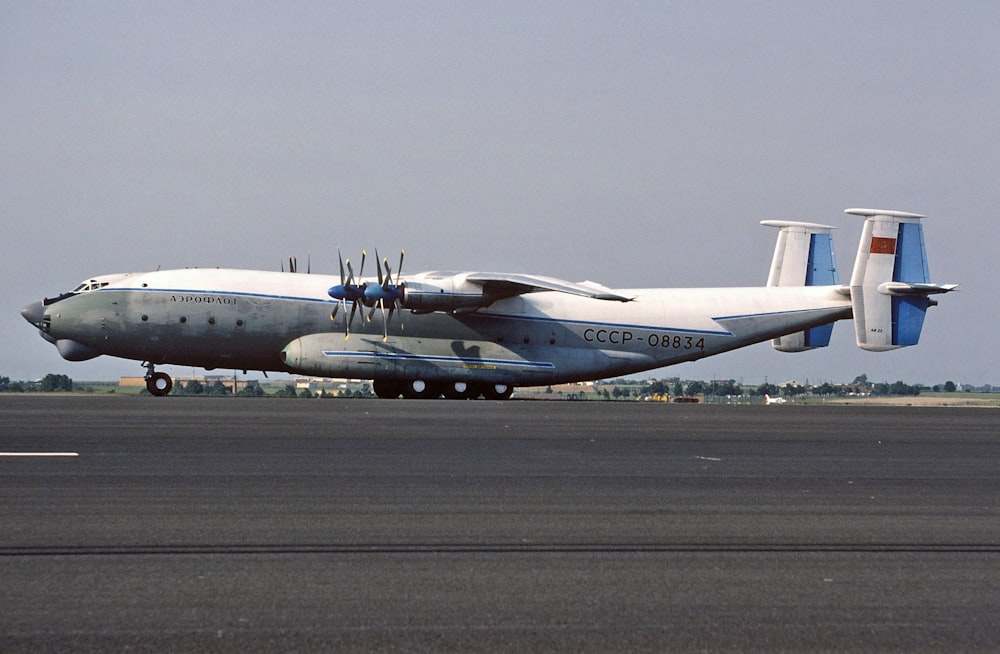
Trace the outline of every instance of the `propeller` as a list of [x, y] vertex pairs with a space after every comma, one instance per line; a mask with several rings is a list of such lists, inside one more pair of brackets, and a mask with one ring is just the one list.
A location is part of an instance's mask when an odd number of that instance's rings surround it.
[[[387, 259], [383, 259], [378, 269], [378, 285], [364, 285], [365, 305], [372, 307], [367, 319], [370, 323], [376, 308], [382, 312], [383, 322], [383, 342], [387, 340], [387, 334], [388, 324], [395, 310], [399, 308], [404, 293], [400, 280], [400, 273], [405, 252], [401, 250], [400, 262], [396, 274], [396, 283], [393, 283], [392, 270]], [[388, 314], [386, 312], [386, 303], [390, 304]], [[384, 276], [382, 272], [383, 266], [385, 271]], [[378, 254], [376, 249], [376, 257], [378, 260]]]
[[364, 301], [366, 284], [359, 285], [356, 281], [363, 273], [366, 256], [366, 252], [362, 250], [362, 258], [358, 278], [356, 278], [350, 259], [346, 260], [347, 275], [345, 275], [345, 262], [342, 257], [340, 250], [338, 248], [338, 255], [341, 283], [329, 289], [328, 294], [333, 298], [339, 300], [331, 313], [331, 320], [335, 319], [338, 309], [342, 306], [346, 309], [346, 302], [350, 301], [352, 305], [351, 314], [345, 325], [345, 339], [349, 338], [349, 330], [360, 303]]
[[376, 310], [381, 310], [383, 319], [383, 341], [387, 341], [387, 331], [394, 312], [402, 307], [404, 292], [400, 274], [406, 251], [401, 250], [399, 263], [394, 276], [393, 271], [387, 259], [380, 259], [376, 249], [377, 273], [378, 283], [363, 282], [362, 277], [367, 254], [363, 250], [359, 274], [355, 275], [350, 259], [344, 260], [338, 248], [338, 258], [340, 270], [340, 284], [328, 289], [328, 294], [338, 301], [331, 312], [331, 320], [335, 320], [340, 307], [346, 308], [346, 302], [352, 302], [351, 312], [345, 326], [345, 339], [349, 338], [350, 329], [360, 304], [371, 308], [365, 320], [371, 322]]
[[[288, 257], [289, 265], [289, 273], [298, 273], [297, 262], [297, 256], [292, 255]], [[311, 274], [311, 253], [307, 253], [307, 274]], [[285, 271], [283, 261], [281, 263], [281, 271], [284, 272]]]

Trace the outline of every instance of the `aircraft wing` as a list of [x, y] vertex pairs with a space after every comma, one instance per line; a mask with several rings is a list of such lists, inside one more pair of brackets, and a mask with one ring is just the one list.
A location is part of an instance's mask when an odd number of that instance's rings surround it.
[[610, 289], [591, 282], [576, 283], [549, 277], [512, 273], [471, 273], [466, 276], [466, 281], [480, 285], [484, 288], [484, 292], [494, 293], [505, 296], [513, 296], [532, 292], [551, 291], [566, 293], [596, 299], [628, 302], [632, 299], [615, 293]]

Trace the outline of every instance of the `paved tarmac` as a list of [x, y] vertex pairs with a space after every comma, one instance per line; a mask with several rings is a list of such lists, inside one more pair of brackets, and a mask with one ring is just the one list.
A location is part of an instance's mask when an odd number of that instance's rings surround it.
[[998, 651], [1000, 646], [1000, 414], [994, 409], [758, 406], [733, 407], [591, 402], [473, 402], [6, 395], [0, 406], [0, 651], [832, 651]]

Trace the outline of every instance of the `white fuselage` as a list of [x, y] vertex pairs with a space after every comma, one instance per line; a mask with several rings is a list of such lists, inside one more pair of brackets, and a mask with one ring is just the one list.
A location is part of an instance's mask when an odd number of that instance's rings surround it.
[[553, 292], [528, 293], [496, 301], [488, 307], [465, 313], [396, 311], [383, 329], [382, 311], [359, 306], [346, 339], [351, 303], [331, 317], [338, 304], [326, 291], [341, 280], [325, 275], [218, 269], [189, 269], [132, 274], [94, 290], [73, 294], [45, 306], [45, 339], [82, 345], [82, 350], [159, 364], [177, 364], [211, 368], [272, 370], [333, 377], [499, 383], [515, 385], [539, 385], [622, 375], [693, 360], [852, 316], [850, 300], [839, 286], [616, 290], [633, 301], [617, 302]]

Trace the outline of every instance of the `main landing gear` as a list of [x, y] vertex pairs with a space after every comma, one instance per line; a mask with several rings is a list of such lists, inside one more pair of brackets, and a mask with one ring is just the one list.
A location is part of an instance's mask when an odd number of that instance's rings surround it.
[[165, 396], [171, 391], [173, 384], [172, 378], [168, 374], [161, 372], [155, 372], [154, 365], [152, 362], [144, 362], [144, 366], [148, 369], [145, 377], [146, 387], [149, 393], [154, 396]]
[[408, 399], [435, 399], [442, 396], [448, 399], [476, 399], [480, 397], [490, 400], [506, 400], [510, 398], [514, 390], [513, 386], [506, 384], [479, 384], [463, 382], [429, 382], [422, 380], [401, 381], [395, 380], [374, 380], [373, 389], [378, 398], [389, 399], [397, 399], [400, 395]]

